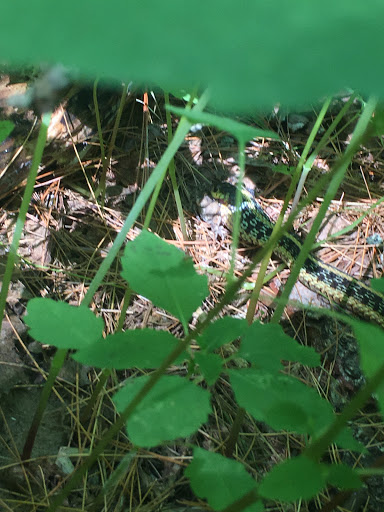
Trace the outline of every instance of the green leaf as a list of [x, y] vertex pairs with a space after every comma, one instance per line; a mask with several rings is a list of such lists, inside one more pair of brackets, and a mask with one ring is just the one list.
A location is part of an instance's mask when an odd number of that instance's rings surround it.
[[[81, 70], [83, 75], [108, 77], [123, 81], [157, 85], [166, 90], [179, 89], [193, 90], [198, 85], [201, 89], [209, 86], [213, 104], [225, 111], [241, 111], [249, 113], [258, 109], [270, 108], [278, 102], [291, 105], [309, 104], [318, 98], [352, 87], [363, 92], [382, 94], [384, 71], [377, 63], [384, 40], [382, 21], [384, 17], [384, 3], [377, 0], [366, 0], [362, 2], [346, 0], [313, 2], [306, 0], [267, 2], [263, 0], [247, 0], [235, 3], [231, 0], [195, 0], [191, 19], [191, 4], [177, 0], [134, 2], [110, 0], [107, 8], [102, 0], [67, 0], [64, 6], [48, 0], [38, 1], [20, 0], [16, 2], [3, 2], [0, 23], [0, 55], [7, 55], [7, 62], [18, 64], [48, 62], [57, 62]], [[77, 34], [74, 39], [58, 37], [57, 18], [69, 34]], [[328, 70], [337, 56], [342, 56], [330, 72], [319, 73], [318, 70]], [[360, 62], [364, 63], [363, 74], [355, 65]], [[93, 37], [101, 27], [103, 37]], [[17, 19], [17, 39], [14, 24], [8, 21]], [[30, 38], [32, 20], [35, 37]], [[143, 20], [145, 20], [145, 37], [143, 37]], [[139, 46], [141, 51], [131, 51]]]
[[14, 123], [8, 120], [2, 120], [4, 121], [0, 121], [0, 143], [1, 143], [10, 135], [14, 128]]
[[273, 426], [282, 425], [285, 430], [294, 431], [303, 426], [308, 424], [308, 412], [300, 405], [291, 401], [281, 401], [275, 400], [266, 411], [265, 416], [269, 425]]
[[332, 485], [339, 488], [347, 490], [352, 489], [357, 489], [362, 487], [362, 482], [357, 472], [351, 468], [343, 464], [339, 464], [335, 465], [329, 465], [328, 470], [327, 481]]
[[151, 233], [144, 231], [133, 241], [126, 245], [122, 261], [122, 277], [127, 280], [133, 290], [149, 299], [156, 305], [165, 309], [174, 315], [184, 323], [187, 323], [192, 314], [208, 294], [207, 277], [199, 275], [195, 272], [191, 258], [178, 249]]
[[209, 325], [202, 335], [198, 337], [196, 341], [198, 342], [201, 348], [207, 351], [213, 351], [222, 346], [242, 336], [248, 327], [247, 320], [230, 317], [227, 316], [219, 319]]
[[326, 472], [323, 465], [314, 462], [303, 456], [288, 460], [272, 468], [261, 483], [259, 487], [259, 494], [265, 498], [287, 502], [293, 501], [301, 499], [307, 500], [315, 496], [325, 487], [326, 479]]
[[[362, 321], [354, 320], [352, 324], [354, 332], [360, 347], [360, 362], [362, 370], [368, 379], [372, 377], [384, 364], [384, 330], [376, 325], [372, 325]], [[384, 374], [383, 376], [383, 380], [377, 389], [376, 392], [377, 397], [381, 411], [384, 415]]]
[[[101, 368], [113, 368], [119, 370], [136, 367], [139, 368], [157, 368], [162, 362], [180, 342], [180, 341], [166, 331], [157, 331], [150, 329], [137, 329], [111, 335], [88, 346], [83, 348], [76, 353], [72, 355], [73, 359], [81, 363]], [[187, 354], [185, 353], [176, 360], [174, 364], [180, 363], [187, 358]]]
[[320, 358], [313, 348], [302, 346], [297, 342], [285, 334], [281, 326], [274, 324], [262, 324], [255, 322], [249, 328], [243, 337], [239, 352], [239, 356], [254, 364], [257, 368], [263, 368], [270, 371], [277, 371], [282, 367], [281, 360], [293, 361], [297, 361], [308, 366], [314, 367], [320, 365]]
[[355, 451], [361, 453], [367, 453], [367, 450], [364, 445], [355, 439], [350, 429], [345, 427], [339, 434], [335, 440], [335, 443], [341, 448], [345, 450]]
[[202, 112], [197, 112], [176, 107], [168, 106], [168, 110], [178, 115], [187, 117], [188, 120], [195, 123], [202, 123], [208, 126], [214, 126], [219, 129], [230, 133], [236, 137], [241, 142], [247, 143], [250, 140], [257, 138], [268, 138], [280, 140], [280, 137], [274, 132], [270, 130], [254, 128], [253, 127], [226, 117], [220, 117], [216, 115]]
[[205, 379], [208, 385], [212, 385], [215, 383], [223, 369], [223, 361], [221, 357], [217, 354], [205, 353], [201, 353], [197, 352], [195, 355], [195, 362], [199, 365], [201, 372]]
[[42, 343], [53, 345], [61, 349], [78, 349], [93, 343], [101, 338], [104, 326], [103, 321], [101, 317], [97, 317], [86, 307], [76, 307], [64, 302], [57, 302], [48, 298], [34, 298], [29, 301], [27, 307], [27, 314], [25, 318], [25, 323], [30, 327], [29, 334], [36, 340]]
[[[153, 447], [164, 441], [170, 441], [193, 434], [207, 419], [211, 411], [210, 402], [210, 395], [208, 391], [198, 387], [188, 380], [177, 376], [163, 376], [150, 391], [135, 409], [128, 421], [126, 427], [129, 437], [135, 445], [143, 447]], [[113, 400], [119, 413], [123, 412], [137, 394], [148, 381], [149, 375], [127, 380], [123, 388], [114, 395]]]
[[217, 510], [221, 510], [251, 491], [256, 489], [256, 484], [250, 474], [246, 472], [245, 468], [241, 463], [225, 457], [217, 453], [210, 452], [198, 447], [194, 447], [193, 452], [193, 459], [184, 473], [190, 480], [191, 488], [200, 498], [204, 498], [213, 509]]
[[[330, 404], [319, 396], [316, 390], [306, 386], [292, 377], [280, 374], [275, 374], [251, 368], [232, 370], [228, 371], [236, 399], [239, 405], [247, 410], [256, 420], [265, 422], [277, 430], [284, 429], [314, 435], [322, 430], [332, 422], [334, 416]], [[278, 414], [281, 408], [282, 414]]]

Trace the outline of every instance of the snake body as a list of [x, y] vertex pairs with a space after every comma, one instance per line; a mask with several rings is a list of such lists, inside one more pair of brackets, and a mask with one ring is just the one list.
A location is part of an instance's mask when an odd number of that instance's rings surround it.
[[[313, 256], [309, 254], [299, 274], [299, 280], [307, 286], [320, 292], [337, 303], [349, 309], [358, 316], [384, 327], [384, 296], [360, 281]], [[240, 213], [240, 237], [245, 241], [254, 245], [263, 245], [268, 241], [274, 228], [274, 223], [249, 192], [242, 191], [239, 209]], [[302, 241], [295, 233], [288, 233], [283, 235], [274, 251], [284, 262], [290, 265], [297, 259], [302, 247]], [[228, 183], [221, 183], [213, 189], [211, 195], [224, 206], [228, 224], [231, 229], [233, 215], [236, 211], [236, 187]]]

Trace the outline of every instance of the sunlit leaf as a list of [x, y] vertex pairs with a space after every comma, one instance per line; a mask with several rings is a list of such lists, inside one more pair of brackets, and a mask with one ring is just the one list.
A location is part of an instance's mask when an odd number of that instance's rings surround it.
[[144, 231], [133, 242], [127, 243], [121, 262], [123, 268], [122, 277], [127, 280], [133, 290], [149, 299], [156, 305], [165, 309], [186, 323], [208, 293], [207, 280], [206, 276], [198, 275], [194, 269], [192, 259], [180, 250], [151, 233]]
[[79, 349], [101, 339], [104, 326], [103, 321], [101, 317], [97, 317], [86, 307], [76, 307], [64, 302], [55, 301], [48, 298], [34, 298], [29, 301], [27, 307], [27, 314], [25, 317], [25, 322], [29, 327], [29, 334], [36, 340], [42, 343], [50, 344], [62, 349]]

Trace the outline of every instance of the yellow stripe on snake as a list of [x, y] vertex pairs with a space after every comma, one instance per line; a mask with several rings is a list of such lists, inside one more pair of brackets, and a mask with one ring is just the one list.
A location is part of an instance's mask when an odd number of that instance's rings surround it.
[[[337, 303], [348, 308], [358, 316], [371, 321], [384, 327], [384, 296], [360, 281], [309, 254], [299, 274], [299, 279], [303, 284], [324, 294]], [[244, 241], [256, 245], [263, 245], [268, 241], [275, 225], [257, 202], [247, 191], [243, 191], [241, 197], [240, 208], [240, 236]], [[298, 236], [292, 233], [284, 234], [273, 252], [289, 265], [296, 260], [303, 244]], [[214, 188], [211, 195], [224, 206], [227, 217], [227, 223], [231, 228], [231, 220], [236, 210], [236, 187], [228, 183], [222, 183]]]

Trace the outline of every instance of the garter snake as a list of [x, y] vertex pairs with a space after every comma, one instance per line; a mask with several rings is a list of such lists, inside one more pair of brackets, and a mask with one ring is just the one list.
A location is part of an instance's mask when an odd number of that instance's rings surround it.
[[[384, 327], [384, 296], [360, 281], [311, 255], [309, 255], [300, 271], [299, 280], [308, 287], [320, 292], [335, 302], [349, 309], [358, 316], [371, 321]], [[245, 190], [241, 193], [240, 208], [240, 237], [245, 241], [254, 245], [264, 245], [269, 239], [275, 226], [273, 222], [249, 192]], [[211, 191], [211, 196], [223, 205], [227, 220], [227, 224], [231, 229], [231, 219], [236, 210], [236, 187], [226, 182], [218, 185]], [[294, 233], [288, 233], [283, 235], [273, 252], [289, 265], [296, 260], [300, 252], [302, 245], [301, 239]]]

